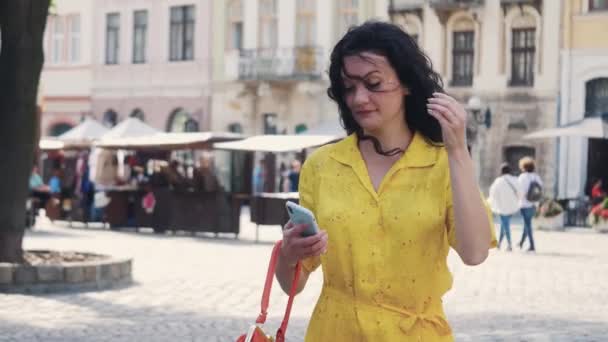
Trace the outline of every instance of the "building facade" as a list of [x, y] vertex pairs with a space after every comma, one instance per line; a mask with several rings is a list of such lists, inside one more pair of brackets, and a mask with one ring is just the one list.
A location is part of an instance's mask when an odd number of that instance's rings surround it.
[[388, 20], [388, 1], [382, 0], [215, 0], [214, 5], [213, 80], [212, 129], [238, 131], [250, 134], [265, 134], [297, 133], [312, 129], [326, 122], [340, 126], [336, 107], [327, 97], [328, 78], [326, 74], [331, 48], [350, 26], [372, 18]]
[[210, 129], [210, 118], [211, 94], [210, 90], [211, 70], [212, 2], [200, 0], [94, 0], [93, 32], [92, 39], [95, 44], [92, 65], [92, 111], [99, 120], [110, 127], [127, 117], [137, 117], [159, 130], [176, 132], [206, 130]]
[[79, 123], [82, 118], [92, 113], [92, 56], [93, 48], [91, 39], [93, 27], [92, 23], [93, 5], [91, 1], [69, 0], [57, 0], [48, 18], [44, 39], [45, 62], [41, 75], [39, 97], [42, 111], [40, 126], [42, 136], [57, 136]]
[[[608, 113], [608, 34], [608, 2], [595, 0], [566, 0], [564, 4], [561, 57], [562, 61], [561, 76], [561, 109], [559, 119], [561, 125], [588, 117], [600, 116]], [[560, 139], [559, 167], [558, 171], [559, 181], [559, 196], [563, 198], [576, 198], [587, 193], [590, 184], [598, 177], [604, 177], [604, 181], [608, 180], [608, 140], [569, 137]]]
[[485, 192], [495, 177], [499, 175], [500, 164], [507, 161], [517, 171], [517, 161], [524, 156], [533, 156], [537, 162], [537, 170], [543, 179], [549, 196], [555, 189], [555, 171], [556, 151], [554, 142], [521, 139], [525, 134], [538, 129], [555, 126], [558, 107], [557, 95], [559, 88], [559, 52], [561, 1], [523, 0], [392, 0], [390, 6], [391, 20], [415, 37], [442, 76], [446, 90], [470, 109], [471, 114], [467, 135], [472, 154], [477, 164], [478, 177], [481, 188]]

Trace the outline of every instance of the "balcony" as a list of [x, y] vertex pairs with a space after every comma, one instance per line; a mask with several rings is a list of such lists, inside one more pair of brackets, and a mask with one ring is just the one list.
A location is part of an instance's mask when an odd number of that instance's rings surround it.
[[390, 6], [389, 11], [396, 12], [407, 11], [411, 10], [420, 9], [425, 6], [426, 0], [392, 0], [389, 4]]
[[477, 9], [481, 7], [485, 4], [485, 0], [430, 0], [429, 6], [433, 8], [443, 26], [445, 25], [451, 14], [457, 11], [462, 10], [466, 10]]
[[500, 0], [500, 3], [503, 10], [504, 15], [506, 15], [506, 13], [510, 7], [515, 6], [519, 6], [521, 10], [524, 5], [528, 5], [533, 7], [540, 13], [542, 13], [542, 0]]
[[394, 15], [401, 15], [412, 14], [418, 17], [423, 22], [423, 16], [422, 14], [423, 8], [427, 0], [391, 0], [389, 4], [389, 15], [394, 23]]
[[479, 7], [484, 5], [485, 0], [430, 0], [429, 6], [437, 10], [450, 11], [461, 9], [466, 9], [474, 7]]
[[318, 47], [307, 46], [307, 47], [261, 49], [242, 50], [239, 57], [238, 70], [239, 80], [248, 81], [293, 81], [316, 80], [321, 78], [323, 69], [323, 60], [322, 49]]

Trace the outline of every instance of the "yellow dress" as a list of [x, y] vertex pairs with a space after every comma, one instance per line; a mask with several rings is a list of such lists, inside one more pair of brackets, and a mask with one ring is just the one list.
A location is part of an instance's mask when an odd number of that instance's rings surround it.
[[[450, 246], [455, 246], [455, 229], [447, 153], [443, 147], [431, 145], [417, 132], [402, 158], [395, 163], [385, 176], [377, 192], [373, 188], [366, 166], [358, 148], [356, 136], [352, 135], [335, 144], [322, 147], [310, 156], [302, 168], [299, 187], [301, 204], [314, 212], [320, 227], [328, 232], [328, 250], [324, 256], [303, 260], [304, 271], [312, 272], [321, 264], [324, 276], [323, 288], [308, 327], [306, 342], [335, 341], [454, 341], [443, 311], [442, 297], [452, 286], [452, 277], [447, 266], [447, 257]], [[496, 244], [491, 214], [488, 209], [488, 227], [492, 232], [492, 241], [488, 241], [489, 248]]]

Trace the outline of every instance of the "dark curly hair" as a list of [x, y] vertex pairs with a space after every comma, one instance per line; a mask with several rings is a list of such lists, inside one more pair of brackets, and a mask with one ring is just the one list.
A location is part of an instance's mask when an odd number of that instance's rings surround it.
[[394, 155], [393, 151], [382, 151], [380, 144], [375, 138], [364, 136], [362, 129], [355, 120], [351, 111], [345, 102], [345, 89], [342, 76], [344, 69], [344, 57], [358, 55], [365, 52], [371, 52], [385, 57], [396, 72], [401, 84], [409, 88], [409, 95], [405, 95], [405, 109], [404, 118], [409, 128], [414, 132], [418, 131], [430, 142], [437, 145], [443, 144], [440, 123], [427, 113], [427, 100], [436, 92], [443, 92], [443, 85], [440, 75], [433, 70], [431, 61], [420, 48], [414, 39], [399, 27], [390, 23], [375, 21], [368, 21], [360, 25], [352, 27], [336, 45], [331, 53], [329, 70], [330, 86], [327, 91], [328, 96], [338, 104], [342, 125], [349, 134], [356, 133], [359, 139], [372, 139], [377, 152], [384, 155]]

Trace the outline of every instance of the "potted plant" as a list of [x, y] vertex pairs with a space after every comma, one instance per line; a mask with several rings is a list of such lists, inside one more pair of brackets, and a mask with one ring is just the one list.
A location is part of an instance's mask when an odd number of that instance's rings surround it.
[[551, 230], [562, 230], [564, 227], [564, 209], [556, 200], [550, 199], [542, 202], [535, 216], [535, 226], [540, 229]]
[[588, 218], [593, 229], [599, 232], [608, 232], [608, 197], [600, 203], [593, 207], [591, 210]]

